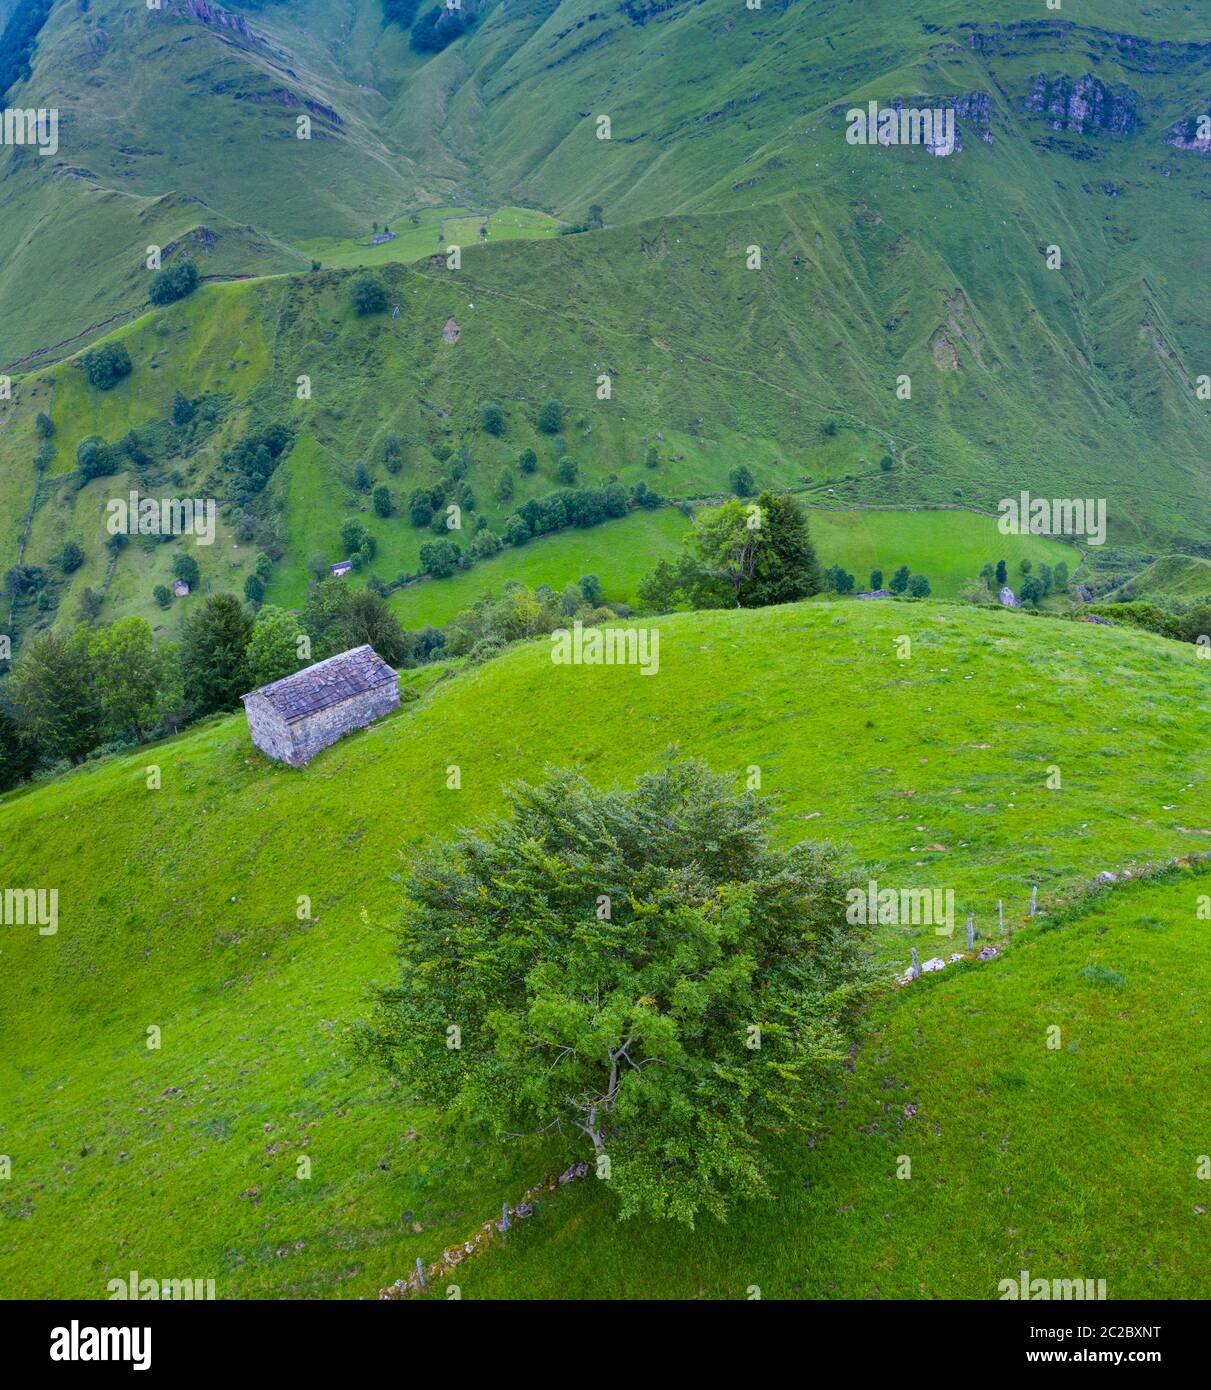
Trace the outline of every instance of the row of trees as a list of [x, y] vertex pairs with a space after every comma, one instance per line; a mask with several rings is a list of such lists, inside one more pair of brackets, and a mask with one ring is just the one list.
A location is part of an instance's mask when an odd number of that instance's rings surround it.
[[[1066, 561], [1061, 560], [1053, 567], [1045, 563], [1040, 563], [1036, 570], [1030, 558], [1022, 558], [1018, 566], [1021, 583], [1020, 597], [1025, 601], [1036, 601], [1052, 593], [1066, 593], [1069, 583], [1069, 568]], [[995, 591], [1009, 584], [1008, 563], [1002, 558], [994, 564], [989, 562], [982, 567], [979, 578], [990, 591]]]
[[[920, 573], [913, 574], [905, 564], [895, 570], [886, 585], [887, 590], [893, 594], [917, 598], [928, 597], [932, 591], [928, 577]], [[852, 593], [856, 586], [855, 577], [839, 565], [832, 565], [825, 572], [825, 582], [830, 589], [840, 594]], [[876, 568], [871, 571], [869, 578], [869, 590], [876, 593], [884, 588], [884, 575], [881, 569]]]

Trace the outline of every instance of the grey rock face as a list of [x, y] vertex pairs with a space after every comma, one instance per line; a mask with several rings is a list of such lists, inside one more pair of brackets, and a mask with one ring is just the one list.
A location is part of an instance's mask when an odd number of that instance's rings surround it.
[[1129, 136], [1140, 126], [1137, 94], [1124, 84], [1108, 86], [1092, 74], [1086, 74], [1074, 80], [1064, 74], [1051, 78], [1041, 73], [1034, 76], [1025, 103], [1026, 111], [1043, 115], [1053, 130], [1089, 134], [1108, 133]]

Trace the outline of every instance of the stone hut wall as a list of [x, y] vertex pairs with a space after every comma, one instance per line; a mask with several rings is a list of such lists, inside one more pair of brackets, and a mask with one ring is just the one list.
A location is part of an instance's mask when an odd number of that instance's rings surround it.
[[289, 727], [281, 717], [265, 699], [255, 695], [244, 702], [249, 728], [253, 743], [272, 758], [288, 762], [293, 762], [293, 743]]
[[292, 734], [292, 750], [287, 760], [296, 766], [306, 761], [347, 733], [354, 731], [398, 708], [400, 701], [398, 682], [392, 681], [375, 689], [358, 695], [298, 720], [289, 726]]

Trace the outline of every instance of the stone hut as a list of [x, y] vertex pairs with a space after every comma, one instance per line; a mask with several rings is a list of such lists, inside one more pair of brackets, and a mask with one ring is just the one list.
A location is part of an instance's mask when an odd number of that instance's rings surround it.
[[1003, 606], [1011, 608], [1017, 608], [1022, 605], [1010, 586], [1001, 587], [999, 594], [999, 601]]
[[297, 768], [345, 734], [366, 725], [400, 706], [398, 674], [366, 644], [339, 654], [242, 696], [252, 740], [267, 755]]

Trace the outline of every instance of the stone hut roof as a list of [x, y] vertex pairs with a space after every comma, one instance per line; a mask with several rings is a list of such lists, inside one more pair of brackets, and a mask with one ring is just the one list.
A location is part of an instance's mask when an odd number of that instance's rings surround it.
[[331, 657], [243, 696], [245, 702], [253, 695], [262, 696], [285, 722], [291, 723], [397, 680], [397, 673], [366, 644]]

